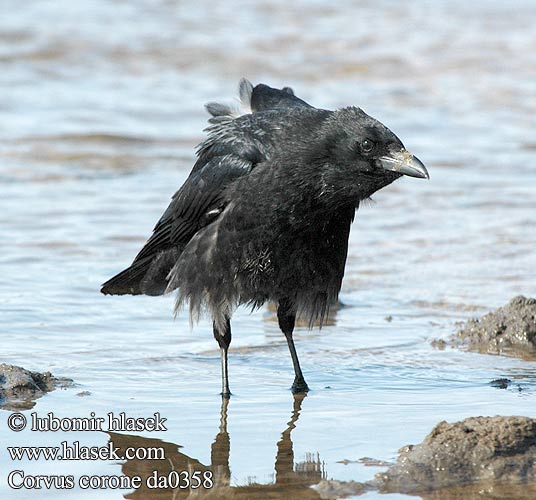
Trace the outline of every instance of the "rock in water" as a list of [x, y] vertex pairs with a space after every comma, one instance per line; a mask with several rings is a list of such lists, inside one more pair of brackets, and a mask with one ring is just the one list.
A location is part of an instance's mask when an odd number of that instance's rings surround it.
[[324, 480], [313, 487], [324, 500], [361, 495], [371, 490], [386, 494], [395, 493], [417, 495], [426, 500], [480, 500], [484, 499], [533, 500], [536, 496], [536, 419], [518, 416], [481, 417], [468, 418], [456, 423], [439, 422], [421, 444], [404, 446], [401, 450], [397, 462], [382, 473], [377, 474], [373, 480], [364, 483]]
[[402, 449], [396, 464], [376, 478], [381, 482], [380, 491], [406, 493], [435, 490], [473, 483], [505, 482], [512, 483], [534, 483], [536, 479], [536, 419], [525, 417], [496, 417], [471, 417], [455, 423], [440, 422], [420, 445], [408, 445]]
[[479, 318], [470, 319], [457, 333], [450, 338], [450, 343], [456, 346], [465, 346], [471, 350], [489, 353], [501, 353], [505, 352], [523, 357], [536, 358], [536, 299], [517, 296], [504, 306]]
[[35, 404], [34, 400], [51, 391], [58, 387], [66, 387], [72, 385], [72, 380], [63, 378], [56, 378], [49, 372], [42, 373], [29, 371], [21, 367], [7, 364], [0, 364], [0, 408], [11, 410], [22, 410], [32, 408]]

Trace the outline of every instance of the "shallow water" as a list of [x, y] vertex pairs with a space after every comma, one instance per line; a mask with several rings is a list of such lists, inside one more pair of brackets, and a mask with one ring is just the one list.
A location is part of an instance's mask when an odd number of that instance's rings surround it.
[[[536, 261], [536, 138], [536, 5], [532, 2], [448, 2], [408, 3], [379, 0], [353, 3], [259, 1], [255, 4], [159, 1], [103, 2], [37, 2], [24, 4], [5, 0], [0, 18], [0, 207], [0, 321], [3, 361], [74, 379], [77, 387], [54, 392], [38, 400], [33, 412], [64, 417], [105, 416], [109, 411], [145, 418], [159, 411], [167, 420], [167, 431], [111, 437], [126, 446], [150, 446], [153, 438], [164, 440], [175, 463], [219, 470], [216, 498], [317, 498], [307, 486], [323, 477], [363, 481], [384, 469], [357, 461], [364, 456], [392, 462], [401, 446], [421, 441], [437, 422], [479, 415], [536, 415], [536, 362], [433, 348], [429, 341], [453, 333], [457, 322], [503, 304], [516, 294], [535, 295]], [[232, 399], [222, 415], [219, 391], [219, 355], [207, 320], [190, 330], [187, 316], [172, 319], [173, 297], [101, 297], [99, 284], [130, 263], [173, 193], [187, 176], [205, 123], [204, 102], [232, 97], [241, 76], [278, 86], [293, 85], [297, 94], [317, 106], [331, 108], [355, 103], [391, 127], [430, 169], [431, 181], [403, 179], [374, 196], [375, 202], [360, 209], [354, 225], [341, 299], [345, 305], [322, 331], [298, 329], [295, 340], [311, 391], [302, 402], [291, 395], [292, 367], [285, 342], [270, 311], [239, 311], [234, 318], [230, 360]], [[0, 442], [12, 445], [57, 445], [64, 440], [102, 446], [111, 438], [106, 433], [45, 433], [8, 431], [2, 411]], [[5, 479], [13, 468], [46, 475], [59, 470], [55, 461], [14, 463], [0, 447], [0, 497], [28, 498], [28, 492], [8, 489]], [[116, 475], [141, 467], [137, 462], [60, 462], [62, 474]], [[137, 491], [77, 490], [76, 498], [186, 498], [160, 491]], [[31, 491], [32, 498], [71, 498], [69, 491]], [[516, 381], [504, 391], [489, 384], [498, 377]], [[372, 491], [361, 498], [381, 497]]]

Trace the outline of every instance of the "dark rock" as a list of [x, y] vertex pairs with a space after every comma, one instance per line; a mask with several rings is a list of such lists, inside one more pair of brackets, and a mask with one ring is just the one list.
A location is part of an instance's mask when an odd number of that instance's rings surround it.
[[29, 371], [21, 367], [7, 364], [0, 364], [0, 408], [8, 410], [23, 410], [32, 408], [35, 404], [34, 400], [51, 391], [58, 387], [67, 387], [73, 384], [72, 380], [68, 379], [54, 377], [50, 372], [41, 373]]
[[465, 346], [470, 350], [488, 353], [507, 353], [534, 359], [536, 355], [536, 299], [517, 296], [504, 306], [479, 318], [470, 319], [455, 335], [450, 338], [450, 344], [457, 346]]
[[510, 379], [504, 378], [500, 378], [491, 381], [490, 384], [493, 387], [501, 389], [507, 389], [510, 385], [512, 381]]
[[360, 495], [368, 491], [375, 490], [381, 493], [397, 493], [417, 495], [426, 500], [479, 500], [486, 498], [517, 500], [531, 500], [536, 498], [536, 419], [515, 416], [511, 417], [496, 416], [492, 417], [473, 417], [451, 424], [444, 421], [437, 425], [421, 444], [407, 446], [401, 449], [397, 462], [385, 472], [376, 475], [375, 479], [364, 483], [323, 480], [315, 488], [322, 498], [329, 499]]
[[409, 445], [402, 449], [396, 464], [384, 473], [377, 475], [380, 486], [380, 491], [406, 493], [435, 490], [472, 483], [483, 483], [496, 482], [505, 483], [536, 482], [536, 419], [525, 417], [473, 417], [451, 424], [444, 421], [438, 424], [420, 445]]

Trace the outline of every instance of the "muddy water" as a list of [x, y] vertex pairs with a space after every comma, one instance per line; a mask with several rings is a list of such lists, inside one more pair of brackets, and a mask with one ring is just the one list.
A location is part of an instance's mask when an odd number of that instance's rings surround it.
[[[78, 386], [42, 397], [32, 411], [64, 417], [105, 416], [108, 412], [146, 418], [158, 412], [167, 419], [165, 432], [127, 432], [120, 436], [96, 432], [45, 433], [8, 431], [3, 413], [0, 425], [0, 493], [3, 498], [72, 498], [72, 491], [12, 491], [4, 481], [11, 470], [22, 469], [28, 474], [118, 475], [150, 473], [168, 467], [217, 470], [217, 498], [317, 498], [307, 486], [323, 477], [362, 481], [383, 469], [358, 460], [364, 456], [391, 462], [402, 445], [419, 442], [437, 422], [479, 415], [536, 414], [536, 362], [432, 348], [429, 340], [451, 334], [456, 322], [499, 306], [517, 294], [536, 295], [536, 188], [536, 8], [533, 2], [389, 2], [285, 2], [229, 3], [157, 1], [110, 2], [18, 2], [4, 0], [0, 20], [0, 264], [1, 361], [74, 379]], [[203, 102], [232, 96], [241, 76], [275, 85], [292, 85], [300, 96], [323, 108], [356, 103], [391, 127], [429, 168], [430, 182], [404, 178], [375, 196], [375, 202], [360, 209], [353, 228], [347, 270], [341, 298], [345, 305], [321, 332], [297, 329], [297, 345], [311, 394], [295, 401], [288, 389], [292, 381], [291, 361], [272, 313], [239, 311], [234, 319], [230, 366], [233, 398], [223, 410], [219, 396], [219, 356], [207, 320], [191, 330], [184, 314], [172, 321], [173, 297], [102, 297], [98, 285], [130, 262], [193, 163], [193, 149], [205, 123]], [[151, 446], [157, 438], [167, 450], [167, 464], [144, 461], [12, 462], [4, 448], [11, 445], [57, 445], [64, 440], [90, 445]], [[76, 490], [76, 498], [184, 498], [188, 493], [159, 490], [87, 490]], [[516, 381], [504, 391], [489, 384], [500, 377]]]

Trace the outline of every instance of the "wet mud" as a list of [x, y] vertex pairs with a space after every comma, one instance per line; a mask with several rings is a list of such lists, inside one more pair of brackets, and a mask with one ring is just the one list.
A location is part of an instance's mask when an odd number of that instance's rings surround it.
[[409, 493], [430, 490], [438, 490], [443, 488], [477, 482], [497, 481], [502, 482], [534, 482], [536, 478], [536, 419], [525, 417], [472, 417], [452, 424], [444, 421], [437, 425], [421, 444], [407, 446], [402, 449], [396, 464], [385, 473], [378, 476], [382, 491]]
[[[467, 321], [459, 331], [448, 339], [445, 343], [457, 347], [462, 347], [472, 351], [494, 354], [508, 354], [532, 360], [536, 359], [536, 299], [522, 296], [516, 296], [506, 305], [486, 314], [479, 318], [473, 318]], [[446, 344], [440, 341], [439, 346]]]
[[536, 419], [515, 416], [509, 417], [491, 417], [471, 417], [455, 423], [440, 422], [420, 444], [406, 446], [400, 450], [397, 462], [384, 473], [377, 474], [373, 480], [365, 483], [322, 481], [315, 488], [323, 498], [335, 498], [360, 494], [374, 489], [382, 493], [400, 493], [420, 496], [425, 499], [445, 500], [481, 498], [486, 491], [490, 498], [504, 498], [515, 499], [536, 498]]

